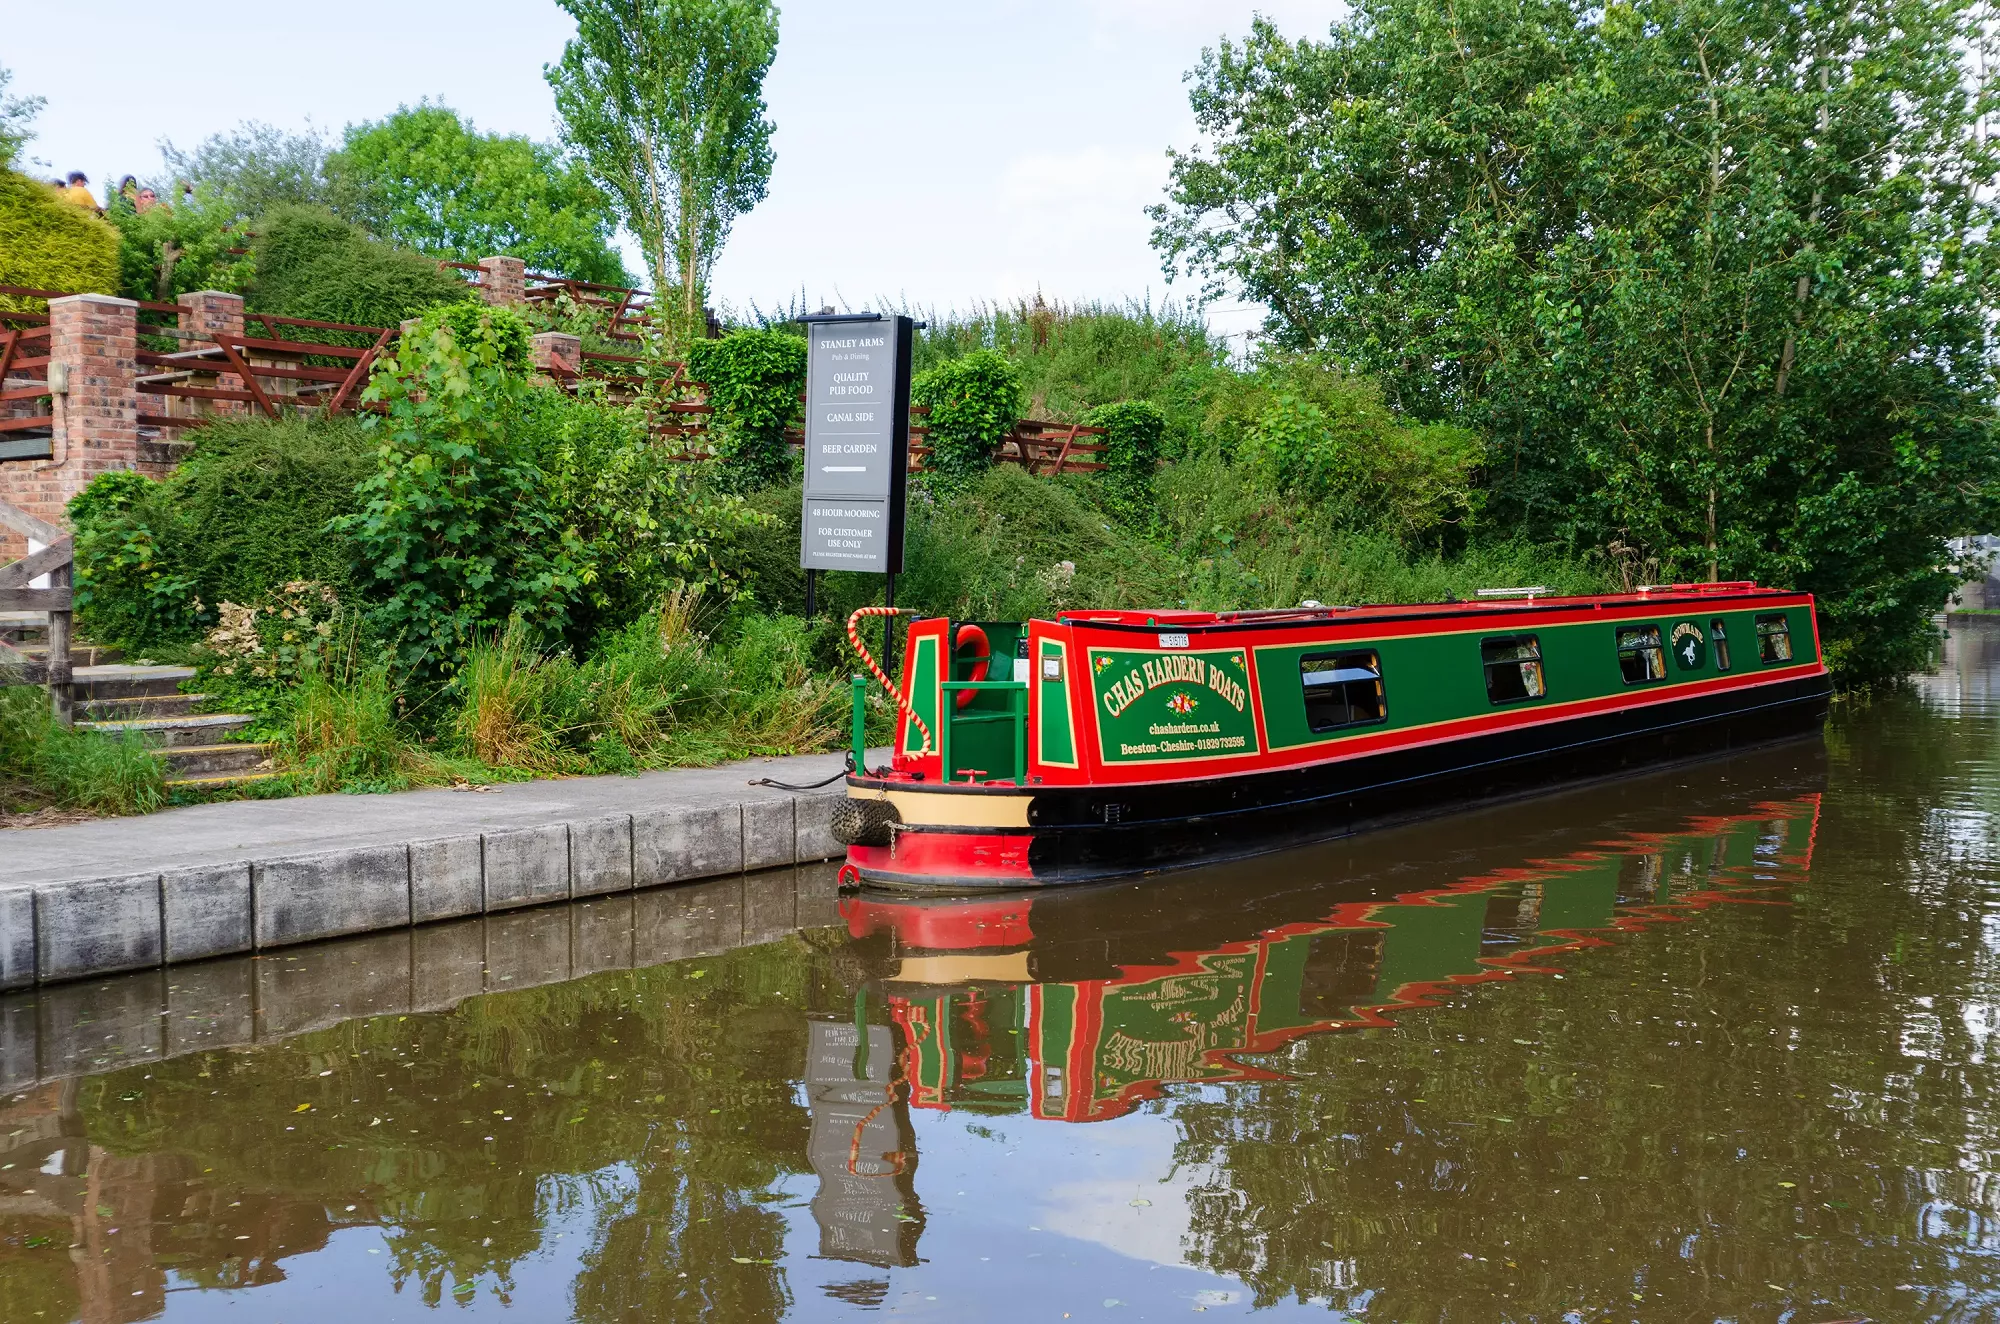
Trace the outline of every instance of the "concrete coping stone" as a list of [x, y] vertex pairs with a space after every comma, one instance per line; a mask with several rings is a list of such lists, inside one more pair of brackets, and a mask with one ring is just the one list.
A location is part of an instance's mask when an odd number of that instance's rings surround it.
[[[830, 859], [841, 853], [826, 825], [840, 786], [796, 793], [749, 787], [745, 772], [803, 784], [838, 769], [840, 755], [818, 755], [657, 774], [507, 785], [495, 796], [431, 792], [231, 802], [152, 815], [7, 834], [9, 869], [26, 868], [27, 878], [0, 882], [0, 990], [198, 960]], [[121, 858], [117, 869], [64, 869], [64, 844], [85, 860]]]

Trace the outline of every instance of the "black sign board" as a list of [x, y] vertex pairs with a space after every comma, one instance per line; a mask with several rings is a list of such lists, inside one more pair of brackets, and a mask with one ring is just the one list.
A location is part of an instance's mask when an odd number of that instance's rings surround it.
[[809, 344], [801, 566], [808, 570], [846, 570], [893, 574], [902, 570], [911, 353], [914, 324], [906, 315], [864, 314], [813, 314], [805, 317]]

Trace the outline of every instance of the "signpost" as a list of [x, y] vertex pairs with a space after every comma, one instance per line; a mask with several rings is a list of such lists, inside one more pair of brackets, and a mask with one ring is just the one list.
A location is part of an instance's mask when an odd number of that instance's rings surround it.
[[[818, 570], [860, 571], [887, 575], [887, 604], [893, 605], [894, 575], [902, 569], [908, 453], [911, 353], [915, 323], [908, 316], [874, 313], [844, 314], [820, 313], [805, 316], [809, 351], [806, 411], [801, 567], [806, 571], [809, 607]], [[885, 620], [884, 667], [893, 667], [893, 629]]]

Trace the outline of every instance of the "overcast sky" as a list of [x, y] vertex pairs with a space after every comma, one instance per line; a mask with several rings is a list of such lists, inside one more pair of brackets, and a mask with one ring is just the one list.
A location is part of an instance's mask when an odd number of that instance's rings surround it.
[[[787, 0], [768, 92], [777, 159], [766, 202], [738, 223], [713, 280], [717, 297], [735, 306], [781, 304], [802, 290], [810, 302], [873, 306], [883, 298], [941, 309], [1044, 291], [1052, 298], [1114, 300], [1191, 293], [1166, 287], [1142, 209], [1162, 196], [1168, 146], [1188, 146], [1195, 135], [1182, 75], [1220, 35], [1240, 36], [1261, 11], [1290, 36], [1321, 35], [1341, 6], [1329, 0], [851, 0]], [[199, 18], [150, 0], [1, 1], [0, 62], [15, 72], [14, 92], [47, 97], [29, 153], [57, 171], [84, 169], [100, 189], [106, 177], [157, 172], [162, 138], [184, 147], [246, 119], [335, 130], [426, 97], [451, 105], [486, 129], [553, 138], [553, 101], [541, 74], [572, 30], [567, 16], [546, 0], [350, 0], [339, 6], [267, 6], [245, 21]], [[1220, 331], [1254, 325], [1253, 310], [1219, 304], [1210, 317]], [[877, 204], [875, 223], [857, 228], [846, 220], [860, 203]]]

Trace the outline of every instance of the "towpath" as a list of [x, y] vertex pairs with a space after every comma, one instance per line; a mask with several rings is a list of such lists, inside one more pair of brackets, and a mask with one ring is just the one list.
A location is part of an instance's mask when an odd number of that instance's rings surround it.
[[827, 826], [841, 783], [800, 793], [749, 784], [763, 778], [799, 785], [820, 781], [842, 768], [841, 753], [745, 761], [714, 768], [505, 784], [483, 792], [441, 790], [227, 802], [49, 828], [0, 832], [0, 989], [252, 951], [306, 941], [834, 858], [840, 851]]

